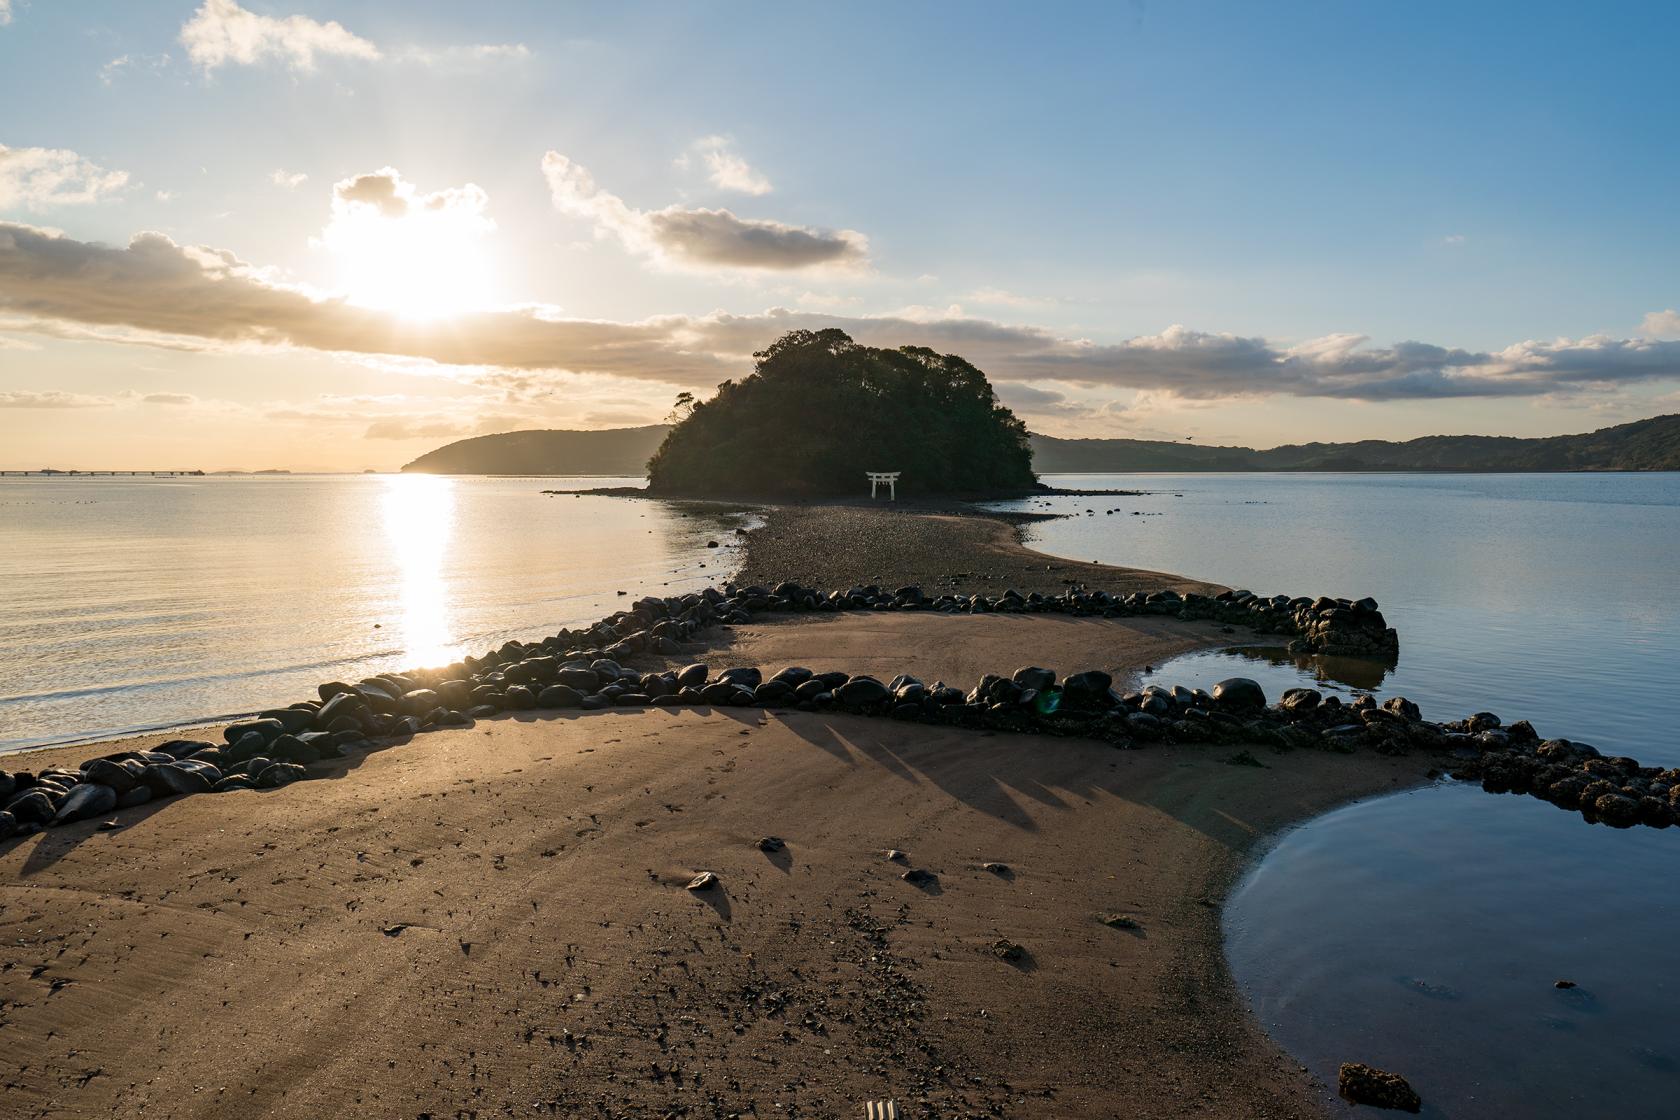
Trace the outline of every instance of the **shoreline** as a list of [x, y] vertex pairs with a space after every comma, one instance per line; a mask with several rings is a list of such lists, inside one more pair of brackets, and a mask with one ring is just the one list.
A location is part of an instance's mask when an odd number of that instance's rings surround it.
[[[166, 896], [198, 890], [195, 868], [240, 858], [236, 851], [209, 852], [214, 836], [241, 835], [244, 844], [289, 828], [325, 853], [340, 850], [339, 828], [309, 814], [323, 801], [364, 815], [407, 803], [411, 771], [428, 775], [423, 799], [487, 793], [522, 799], [561, 796], [572, 822], [598, 814], [567, 777], [564, 794], [550, 790], [559, 745], [578, 758], [601, 751], [602, 736], [641, 724], [641, 748], [662, 761], [650, 772], [637, 755], [612, 750], [587, 764], [636, 773], [638, 781], [683, 783], [682, 798], [706, 803], [692, 827], [727, 828], [740, 844], [772, 826], [751, 814], [762, 808], [792, 814], [773, 826], [786, 832], [835, 812], [834, 831], [879, 811], [876, 800], [907, 780], [934, 793], [968, 789], [947, 812], [893, 795], [894, 812], [924, 823], [906, 832], [889, 816], [874, 818], [885, 847], [941, 851], [947, 890], [907, 895], [913, 905], [962, 896], [951, 881], [972, 872], [951, 847], [1001, 824], [1012, 848], [1041, 856], [990, 855], [1016, 866], [1061, 867], [1045, 876], [1030, 908], [1014, 912], [1020, 928], [993, 932], [1026, 946], [1031, 967], [1006, 966], [1026, 985], [1013, 998], [1042, 1017], [1013, 1024], [1009, 1052], [1032, 1054], [1059, 1115], [1179, 1115], [1153, 1070], [1215, 1088], [1214, 1116], [1323, 1115], [1326, 1090], [1309, 1082], [1259, 1027], [1226, 968], [1218, 909], [1236, 882], [1283, 832], [1339, 805], [1428, 782], [1431, 756], [1293, 750], [1259, 766], [1228, 756], [1231, 746], [1170, 742], [1119, 752], [1089, 737], [1063, 739], [1024, 736], [1008, 724], [989, 729], [860, 718], [846, 713], [717, 706], [708, 711], [629, 709], [591, 716], [511, 712], [326, 763], [326, 780], [281, 790], [173, 799], [116, 814], [120, 827], [106, 834], [91, 819], [0, 845], [0, 865], [32, 908], [63, 867], [69, 882], [100, 881], [98, 908], [125, 897], [167, 924], [163, 899], [143, 901], [155, 885]], [[1232, 643], [1216, 621], [1183, 621], [1166, 611], [1105, 618], [1036, 613], [955, 614], [878, 609], [737, 619], [722, 636], [682, 650], [678, 658], [719, 666], [800, 663], [886, 673], [890, 665], [967, 686], [978, 671], [1001, 671], [1034, 658], [1068, 670], [1102, 666], [1116, 677], [1178, 652]], [[1225, 589], [1171, 575], [1060, 560], [1027, 548], [1004, 517], [821, 506], [771, 510], [749, 534], [738, 583], [794, 563], [826, 574], [825, 587], [909, 572], [950, 580], [940, 595], [1061, 594], [1225, 594]], [[996, 988], [996, 974], [973, 980], [946, 961], [985, 955], [989, 908], [950, 915], [955, 942], [930, 940], [917, 924], [874, 909], [885, 895], [877, 884], [850, 900], [848, 913], [867, 913], [870, 943], [901, 954], [902, 973], [938, 977], [922, 996], [961, 1009]], [[1146, 955], [1125, 965], [1146, 987], [1115, 995], [1104, 970], [1123, 966], [1091, 958], [1093, 938], [1115, 932], [1090, 921], [1093, 902], [1080, 876], [1095, 865], [1122, 867], [1147, 890], [1151, 915], [1138, 940]], [[743, 810], [715, 802], [718, 759], [766, 727], [783, 736], [784, 752], [753, 759], [767, 804]], [[174, 887], [120, 874], [89, 852], [120, 849], [132, 869], [170, 863], [167, 852], [182, 845], [199, 853]], [[924, 1025], [925, 1036], [960, 1055], [992, 1053], [1002, 1040], [977, 1036], [967, 1016], [951, 1011], [956, 1027]], [[1079, 1007], [1093, 1041], [1048, 1049], [1042, 1028], [1069, 1004]], [[41, 765], [78, 766], [99, 744], [86, 743], [16, 753]], [[539, 822], [471, 813], [462, 830], [498, 836]], [[867, 850], [831, 845], [826, 859], [852, 877], [870, 874]], [[429, 803], [407, 807], [421, 865], [446, 850], [420, 828]], [[104, 972], [60, 979], [118, 990], [137, 982], [113, 961]], [[17, 1003], [33, 994], [21, 980], [0, 972], [0, 995]], [[1112, 1018], [1120, 1006], [1148, 1009], [1149, 1031]], [[120, 750], [142, 749], [168, 738], [169, 731], [112, 742]], [[693, 872], [712, 862], [656, 846], [646, 860], [685, 858]], [[481, 867], [442, 886], [451, 895], [477, 888]], [[846, 902], [831, 893], [814, 899], [799, 922]], [[784, 784], [808, 783], [811, 766], [827, 776], [797, 798], [785, 796]], [[511, 961], [484, 982], [511, 994]], [[598, 896], [606, 926], [623, 920], [610, 896]], [[654, 862], [648, 874], [670, 886], [680, 871]], [[857, 1039], [847, 1061], [868, 1061], [870, 1043]], [[51, 1055], [37, 1054], [38, 1070], [68, 1070]], [[769, 960], [777, 943], [759, 938], [751, 951]], [[341, 931], [349, 952], [362, 932], [353, 922]], [[447, 1082], [434, 1079], [428, 1103], [439, 1105]], [[922, 1069], [923, 1093], [947, 1093]], [[626, 661], [675, 667], [672, 655]], [[1012, 1090], [991, 1086], [994, 1104], [1011, 1102]], [[627, 837], [663, 818], [643, 813]], [[992, 1076], [985, 1059], [973, 1057], [976, 1078]], [[204, 933], [184, 917], [175, 936]], [[513, 1063], [516, 1053], [500, 1045], [496, 1060]], [[259, 990], [246, 995], [253, 1008], [267, 1007]], [[1116, 1045], [1134, 1059], [1114, 1065]], [[1127, 778], [1117, 786], [1105, 772], [1117, 769]], [[474, 934], [495, 940], [495, 925]], [[496, 753], [474, 749], [494, 739]], [[81, 922], [73, 908], [58, 917]]]
[[[845, 1115], [857, 1100], [890, 1096], [946, 1116], [997, 1105], [1006, 1114], [1181, 1116], [1186, 1092], [1212, 1117], [1321, 1116], [1323, 1092], [1268, 1040], [1225, 968], [1218, 905], [1268, 835], [1334, 806], [1422, 781], [1420, 760], [1296, 751], [1265, 770], [1225, 764], [1226, 748], [1164, 745], [1122, 752], [1088, 740], [1038, 738], [809, 713], [727, 709], [505, 715], [333, 764], [323, 783], [160, 803], [111, 833], [88, 820], [0, 848], [13, 922], [0, 921], [21, 968], [0, 975], [20, 1039], [54, 1036], [103, 1074], [71, 1095], [73, 1116], [112, 1112], [125, 1077], [145, 1081], [151, 1114], [205, 1080], [229, 1091], [175, 1114], [308, 1116], [346, 1107], [332, 1086], [349, 1077], [372, 1107], [442, 1112], [458, 1090], [445, 1067], [468, 1061], [494, 1073], [510, 1101], [553, 1099], [574, 1110], [611, 1101], [627, 1115], [658, 1115], [681, 1100], [670, 1078], [632, 1074], [632, 1066], [687, 1062], [684, 1077], [734, 1078], [767, 1116], [776, 1085], [800, 1083], [801, 1115]], [[733, 626], [719, 660], [756, 662], [795, 648], [837, 650], [836, 626], [866, 645], [881, 622], [928, 628], [927, 653], [995, 660], [1050, 627], [1069, 654], [1096, 641], [1137, 665], [1160, 649], [1217, 645], [1217, 630], [1167, 619], [1065, 621], [1043, 616], [922, 617], [870, 613]], [[703, 995], [681, 977], [777, 989], [824, 1025], [812, 1048], [744, 1033], [750, 1053], [736, 1054], [714, 1020], [752, 1007]], [[682, 988], [656, 1002], [667, 1024], [691, 1017], [711, 1027], [688, 1058], [616, 1036], [612, 1024], [648, 1011], [634, 972], [653, 963]], [[578, 1072], [546, 1079], [527, 1070], [530, 1042], [486, 1028], [535, 1003], [545, 1032], [580, 1044], [537, 1046]], [[29, 1068], [17, 1081], [20, 1102], [75, 1073], [60, 1056], [29, 1042], [7, 1059]], [[150, 1028], [170, 1031], [164, 1054], [90, 1009], [89, 999], [150, 1006]], [[338, 1073], [275, 1098], [264, 1088], [266, 1061], [329, 1062]], [[385, 987], [463, 1025], [439, 1034], [377, 992]], [[680, 885], [701, 868], [722, 876], [721, 899], [685, 898]], [[755, 834], [783, 835], [795, 862], [783, 870], [750, 847]], [[883, 848], [904, 848], [935, 885], [906, 884]], [[320, 983], [305, 978], [322, 958], [371, 970], [374, 986], [330, 966]], [[675, 944], [677, 956], [639, 957], [637, 928]], [[472, 997], [439, 1006], [415, 989], [416, 977]], [[877, 961], [879, 999], [847, 979], [863, 960]], [[210, 1045], [207, 1032], [264, 1040], [254, 1053]], [[1026, 947], [1026, 964], [998, 960], [990, 950], [999, 939]], [[530, 984], [531, 967], [562, 985], [555, 1000]], [[51, 1000], [23, 998], [41, 984], [63, 984]], [[1008, 863], [1008, 877], [978, 869], [985, 859]], [[557, 941], [579, 956], [598, 963], [565, 965]], [[1097, 919], [1113, 913], [1137, 925], [1114, 930]], [[285, 994], [301, 983], [313, 1013]], [[348, 1004], [325, 981], [352, 985]], [[721, 962], [702, 946], [733, 945]]]

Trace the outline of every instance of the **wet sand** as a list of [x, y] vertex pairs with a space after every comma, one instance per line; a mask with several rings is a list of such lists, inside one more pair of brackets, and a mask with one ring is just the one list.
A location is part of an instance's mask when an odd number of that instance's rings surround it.
[[[1348, 799], [1419, 781], [1423, 760], [1297, 752], [1266, 758], [1269, 769], [1226, 765], [1229, 748], [1159, 747], [1129, 752], [1083, 741], [987, 734], [820, 713], [656, 710], [491, 719], [371, 753], [294, 787], [160, 802], [120, 814], [116, 831], [86, 822], [0, 845], [0, 1059], [8, 1115], [156, 1117], [487, 1116], [859, 1116], [865, 1100], [895, 1098], [906, 1116], [1271, 1117], [1323, 1115], [1325, 1097], [1246, 1014], [1223, 966], [1218, 903], [1255, 846], [1278, 828]], [[736, 663], [914, 661], [966, 684], [974, 665], [1132, 666], [1214, 638], [1176, 621], [864, 615], [739, 627], [714, 655]], [[22, 756], [12, 765], [80, 761], [101, 751], [87, 746]], [[716, 871], [722, 888], [694, 894], [683, 887], [698, 870]], [[766, 855], [753, 842], [768, 834], [786, 839], [786, 851]], [[899, 878], [910, 865], [937, 876], [920, 888]], [[994, 954], [1000, 938], [1025, 950], [1015, 963]], [[1103, 925], [1107, 914], [1131, 916], [1135, 930]]]
[[[0, 1060], [9, 1111], [21, 1116], [857, 1116], [866, 1100], [896, 1098], [905, 1116], [1319, 1116], [1326, 1096], [1266, 1038], [1242, 1006], [1223, 965], [1218, 903], [1254, 849], [1279, 828], [1346, 800], [1421, 780], [1421, 761], [1294, 752], [1259, 768], [1226, 765], [1230, 749], [1165, 746], [1130, 752], [1087, 742], [946, 729], [824, 713], [658, 710], [497, 718], [368, 753], [298, 786], [158, 804], [0, 845]], [[795, 616], [712, 630], [685, 655], [717, 666], [797, 664], [961, 684], [1033, 662], [1068, 672], [1101, 667], [1124, 684], [1146, 665], [1232, 639], [1215, 625], [1166, 619], [883, 613]], [[813, 506], [775, 508], [746, 540], [740, 582], [921, 584], [927, 591], [1218, 590], [1182, 577], [1050, 558], [1023, 548], [1011, 522], [958, 511]], [[10, 767], [74, 766], [116, 746], [85, 745], [11, 756]], [[718, 873], [722, 887], [697, 893], [683, 887], [701, 869]], [[182, 735], [177, 731], [121, 741], [126, 749]], [[899, 877], [913, 866], [935, 875], [921, 887]], [[754, 846], [766, 834], [787, 840], [778, 854]], [[1000, 940], [1022, 947], [1017, 961], [996, 954]]]
[[1054, 596], [1074, 584], [1121, 594], [1162, 590], [1216, 594], [1224, 587], [1172, 574], [1052, 557], [1024, 547], [1016, 526], [1039, 516], [989, 515], [954, 502], [935, 506], [834, 504], [775, 506], [766, 511], [764, 525], [745, 535], [745, 555], [736, 583], [773, 585], [783, 579], [826, 589], [875, 584], [890, 588], [914, 583], [930, 595], [949, 593], [1000, 595], [1008, 588]]

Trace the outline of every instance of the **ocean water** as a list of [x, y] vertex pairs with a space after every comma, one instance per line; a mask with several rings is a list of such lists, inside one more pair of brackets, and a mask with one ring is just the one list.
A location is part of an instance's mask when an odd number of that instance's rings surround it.
[[[1672, 1011], [1680, 980], [1680, 897], [1671, 886], [1680, 858], [1680, 830], [1611, 830], [1529, 797], [1488, 795], [1475, 786], [1446, 783], [1350, 805], [1290, 831], [1250, 870], [1225, 909], [1228, 961], [1260, 1019], [1286, 1049], [1332, 1087], [1341, 1061], [1366, 1061], [1407, 1075], [1433, 1117], [1671, 1117], [1680, 1112], [1680, 1019]], [[1673, 704], [1680, 675], [1680, 475], [1195, 475], [1052, 477], [1064, 487], [1147, 489], [1141, 497], [1058, 497], [1008, 505], [1075, 514], [1031, 527], [1033, 546], [1060, 556], [1178, 572], [1266, 594], [1373, 595], [1401, 636], [1397, 665], [1294, 656], [1263, 646], [1194, 654], [1158, 667], [1153, 680], [1196, 685], [1235, 675], [1257, 678], [1272, 695], [1299, 684], [1347, 695], [1407, 696], [1440, 721], [1484, 710], [1651, 764], [1680, 765]]]
[[412, 475], [298, 476], [180, 478], [0, 478], [0, 751], [103, 737], [256, 710], [309, 697], [319, 681], [433, 664], [600, 618], [641, 593], [673, 593], [727, 580], [741, 517], [691, 512], [662, 503], [542, 494], [542, 490], [642, 483], [635, 479], [494, 479]]

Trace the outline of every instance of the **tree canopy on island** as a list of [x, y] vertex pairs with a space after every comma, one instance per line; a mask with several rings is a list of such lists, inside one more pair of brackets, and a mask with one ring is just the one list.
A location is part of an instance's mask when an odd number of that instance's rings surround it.
[[901, 471], [900, 492], [916, 494], [1020, 491], [1036, 482], [1026, 425], [998, 401], [985, 374], [963, 358], [913, 346], [889, 349], [860, 345], [839, 329], [791, 331], [757, 354], [755, 372], [739, 381], [725, 381], [709, 401], [680, 403], [677, 422], [648, 464], [650, 491], [686, 495], [762, 494], [816, 496], [860, 493], [868, 471]]

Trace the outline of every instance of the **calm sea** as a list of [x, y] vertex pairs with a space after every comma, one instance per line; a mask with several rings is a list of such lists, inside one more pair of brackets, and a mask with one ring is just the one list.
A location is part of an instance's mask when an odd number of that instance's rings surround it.
[[0, 751], [115, 735], [239, 713], [309, 697], [319, 681], [432, 664], [602, 617], [638, 594], [694, 589], [727, 579], [739, 518], [693, 514], [661, 504], [596, 497], [544, 496], [542, 489], [641, 484], [635, 479], [490, 479], [408, 475], [300, 476], [180, 478], [0, 478]]
[[[1680, 1114], [1680, 970], [1679, 829], [1612, 831], [1528, 797], [1495, 797], [1456, 783], [1364, 801], [1288, 832], [1236, 890], [1226, 911], [1229, 961], [1262, 1021], [1281, 1043], [1331, 1086], [1341, 1061], [1366, 1061], [1408, 1075], [1432, 1117], [1671, 1117]], [[1402, 638], [1398, 667], [1289, 657], [1277, 648], [1196, 654], [1160, 667], [1158, 681], [1203, 685], [1233, 674], [1262, 680], [1271, 695], [1298, 684], [1344, 694], [1407, 695], [1441, 721], [1484, 710], [1651, 764], [1680, 765], [1674, 713], [1680, 670], [1680, 475], [1196, 475], [1055, 477], [1063, 486], [1148, 489], [1145, 497], [1057, 498], [1017, 505], [1076, 514], [1032, 528], [1035, 547], [1062, 556], [1178, 572], [1268, 594], [1374, 595]]]

